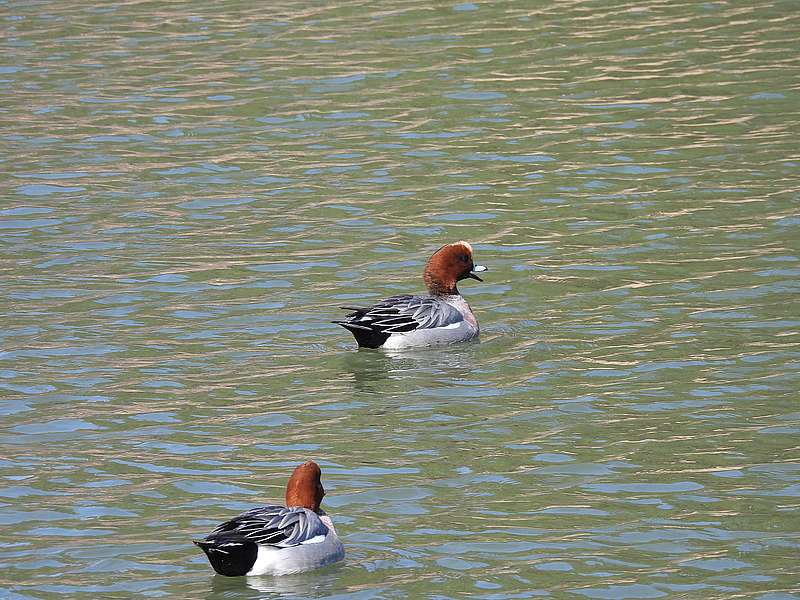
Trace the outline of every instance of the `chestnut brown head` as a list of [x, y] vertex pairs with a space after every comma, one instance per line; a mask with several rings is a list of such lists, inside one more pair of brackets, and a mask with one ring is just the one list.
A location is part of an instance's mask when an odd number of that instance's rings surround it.
[[321, 481], [321, 468], [313, 461], [308, 461], [295, 468], [287, 484], [285, 502], [287, 507], [303, 507], [318, 513], [320, 509], [320, 505], [325, 494]]
[[474, 264], [472, 246], [466, 241], [459, 241], [444, 246], [435, 252], [426, 265], [423, 276], [426, 287], [432, 295], [447, 295], [458, 294], [457, 282], [467, 278], [483, 281], [476, 273], [487, 271], [486, 267]]

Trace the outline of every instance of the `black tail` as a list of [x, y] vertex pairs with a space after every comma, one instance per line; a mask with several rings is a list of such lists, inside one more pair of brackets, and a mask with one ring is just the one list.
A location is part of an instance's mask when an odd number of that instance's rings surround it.
[[258, 548], [255, 543], [243, 539], [235, 540], [209, 540], [193, 540], [193, 543], [202, 549], [206, 555], [212, 567], [218, 574], [226, 576], [242, 576], [247, 574], [252, 568], [257, 558]]
[[359, 347], [374, 348], [378, 348], [382, 346], [389, 337], [389, 334], [374, 330], [368, 327], [346, 321], [331, 321], [343, 327], [352, 333]]

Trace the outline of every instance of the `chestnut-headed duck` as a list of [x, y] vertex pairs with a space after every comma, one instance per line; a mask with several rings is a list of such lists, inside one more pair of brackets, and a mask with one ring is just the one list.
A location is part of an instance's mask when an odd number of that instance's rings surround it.
[[321, 469], [315, 462], [309, 461], [295, 468], [288, 482], [285, 497], [286, 507], [271, 505], [252, 509], [216, 527], [205, 539], [193, 542], [205, 552], [212, 567], [219, 575], [232, 576], [282, 575], [308, 571], [343, 559], [345, 554], [343, 545], [337, 535], [331, 520], [319, 507], [325, 492], [321, 482]]
[[342, 320], [332, 321], [347, 329], [354, 335], [359, 347], [397, 349], [455, 343], [471, 340], [479, 335], [478, 323], [468, 304], [457, 290], [457, 282], [467, 278], [483, 281], [476, 273], [487, 271], [486, 267], [473, 264], [473, 248], [467, 241], [459, 241], [444, 246], [435, 252], [428, 261], [423, 274], [423, 279], [429, 294], [425, 296], [400, 295], [391, 297], [369, 307], [341, 307], [352, 312]]

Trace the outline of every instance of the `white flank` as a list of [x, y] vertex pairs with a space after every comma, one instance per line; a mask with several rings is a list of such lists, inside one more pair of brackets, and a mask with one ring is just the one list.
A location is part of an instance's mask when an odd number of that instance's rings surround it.
[[315, 544], [320, 543], [324, 541], [326, 536], [324, 535], [318, 535], [314, 537], [307, 540], [302, 541], [301, 544], [305, 545], [306, 544]]

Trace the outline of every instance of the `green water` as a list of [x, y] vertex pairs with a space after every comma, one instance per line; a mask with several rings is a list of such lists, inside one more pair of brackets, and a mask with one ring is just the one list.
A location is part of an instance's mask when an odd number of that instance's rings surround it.
[[[241, 2], [1, 2], [0, 203], [0, 598], [430, 598], [674, 598], [786, 600], [800, 597], [799, 315], [800, 17], [796, 2], [337, 3], [283, 3], [277, 8]], [[310, 457], [323, 465], [325, 503], [348, 550], [344, 564], [298, 577], [247, 579], [216, 578], [190, 540], [241, 510], [279, 500], [291, 467]], [[472, 241], [487, 280], [460, 286], [482, 325], [481, 343], [395, 355], [355, 350], [351, 335], [331, 323], [340, 307], [421, 289], [421, 268], [433, 249], [458, 238]]]

